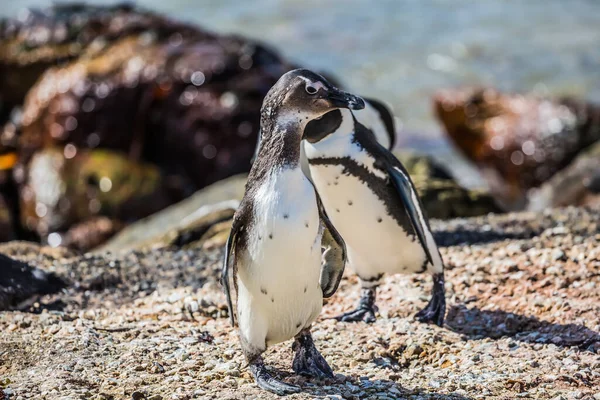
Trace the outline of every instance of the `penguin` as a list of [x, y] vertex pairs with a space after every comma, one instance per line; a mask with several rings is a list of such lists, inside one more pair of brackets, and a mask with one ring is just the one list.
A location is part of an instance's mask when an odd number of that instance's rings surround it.
[[[392, 150], [396, 144], [396, 139], [394, 117], [390, 109], [381, 101], [371, 98], [362, 97], [365, 105], [364, 109], [351, 111], [360, 123], [369, 128], [375, 135], [377, 141], [388, 150]], [[306, 129], [312, 131], [330, 132], [334, 130], [335, 126], [330, 125], [335, 123], [335, 119], [336, 111], [332, 111], [319, 118], [309, 122]], [[303, 172], [311, 179], [310, 172], [303, 145], [301, 149], [301, 164]], [[258, 138], [254, 154], [250, 162], [253, 163], [258, 153], [260, 147], [262, 134], [259, 130]]]
[[284, 74], [266, 95], [261, 110], [262, 144], [250, 172], [243, 197], [233, 219], [231, 232], [226, 244], [222, 273], [222, 279], [232, 323], [238, 325], [241, 346], [249, 367], [259, 387], [280, 395], [298, 392], [300, 388], [278, 380], [266, 369], [261, 355], [267, 347], [294, 338], [293, 349], [295, 353], [292, 366], [295, 373], [316, 377], [333, 377], [333, 372], [314, 344], [309, 328], [321, 311], [323, 298], [331, 297], [337, 289], [346, 263], [346, 251], [344, 241], [330, 221], [314, 187], [301, 170], [300, 161], [300, 147], [306, 125], [313, 119], [338, 108], [359, 109], [364, 107], [363, 99], [336, 88], [319, 75], [306, 69], [297, 69]]
[[313, 183], [333, 224], [344, 239], [348, 250], [348, 264], [360, 278], [362, 289], [359, 305], [355, 310], [339, 316], [338, 320], [349, 322], [357, 321], [374, 322], [376, 309], [375, 303], [376, 291], [385, 273], [430, 273], [433, 278], [433, 293], [429, 304], [415, 316], [418, 320], [443, 326], [445, 311], [444, 265], [431, 231], [426, 215], [409, 175], [398, 159], [387, 149], [379, 143], [372, 130], [363, 125], [351, 111], [338, 109], [311, 123], [306, 130], [304, 147]]

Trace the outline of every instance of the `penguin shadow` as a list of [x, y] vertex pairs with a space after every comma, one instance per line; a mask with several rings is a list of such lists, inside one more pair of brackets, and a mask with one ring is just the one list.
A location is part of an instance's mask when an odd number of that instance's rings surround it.
[[405, 388], [395, 381], [386, 379], [369, 379], [366, 377], [362, 377], [357, 381], [355, 378], [338, 373], [334, 379], [321, 380], [317, 379], [294, 375], [287, 372], [279, 371], [271, 371], [274, 375], [289, 381], [289, 377], [297, 385], [301, 388], [301, 392], [317, 398], [325, 396], [340, 396], [345, 399], [349, 399], [378, 398], [384, 395], [388, 398], [404, 399], [416, 396], [420, 399], [435, 400], [473, 400], [473, 398], [455, 394], [444, 394], [418, 389], [411, 389]]
[[455, 305], [449, 309], [446, 319], [446, 325], [450, 330], [463, 335], [466, 339], [475, 340], [485, 338], [498, 339], [504, 337], [511, 337], [520, 342], [536, 344], [552, 344], [562, 347], [577, 348], [583, 351], [600, 352], [600, 333], [578, 324], [558, 324], [540, 320], [536, 318], [499, 310], [489, 311], [484, 311], [477, 308], [468, 308], [464, 305]]
[[506, 240], [526, 240], [540, 235], [543, 231], [537, 231], [529, 228], [523, 229], [517, 229], [513, 231], [493, 229], [488, 231], [483, 231], [479, 228], [475, 229], [471, 229], [462, 227], [450, 230], [439, 230], [433, 232], [434, 239], [439, 246], [444, 247], [469, 244], [469, 245], [486, 244]]

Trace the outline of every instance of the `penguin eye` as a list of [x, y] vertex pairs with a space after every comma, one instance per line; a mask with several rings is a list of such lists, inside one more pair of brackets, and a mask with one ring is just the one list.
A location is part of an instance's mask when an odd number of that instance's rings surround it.
[[315, 87], [311, 85], [306, 85], [305, 89], [308, 94], [313, 95], [317, 93], [318, 89]]

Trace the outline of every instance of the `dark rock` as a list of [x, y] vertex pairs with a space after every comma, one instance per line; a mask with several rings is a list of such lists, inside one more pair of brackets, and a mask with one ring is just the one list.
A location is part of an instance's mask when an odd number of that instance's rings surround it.
[[29, 298], [34, 296], [55, 293], [67, 286], [65, 282], [53, 274], [42, 271], [27, 264], [13, 259], [3, 254], [0, 254], [0, 311], [8, 309]]
[[[79, 192], [77, 204], [62, 194], [49, 215], [42, 218], [34, 211], [39, 202], [33, 198], [28, 180], [33, 159], [46, 157], [35, 155], [46, 148], [59, 149], [64, 154], [51, 157], [55, 166], [72, 164], [71, 158], [77, 158], [88, 149], [102, 148], [121, 152], [130, 163], [148, 163], [157, 167], [167, 188], [180, 196], [169, 196], [161, 202], [144, 201], [118, 217], [126, 224], [146, 215], [151, 211], [137, 212], [146, 205], [153, 205], [155, 211], [209, 184], [235, 174], [248, 171], [259, 127], [259, 112], [264, 95], [282, 74], [293, 67], [274, 52], [255, 42], [236, 36], [217, 35], [128, 5], [101, 7], [78, 4], [61, 4], [42, 10], [30, 10], [24, 19], [2, 21], [0, 28], [0, 122], [0, 143], [16, 150], [19, 162], [7, 169], [20, 186], [23, 211], [11, 207], [13, 220], [17, 222], [19, 239], [31, 231], [43, 238], [52, 231], [64, 230], [89, 218], [88, 203], [78, 201], [85, 197]], [[114, 211], [106, 212], [103, 202], [101, 210], [90, 214], [115, 218]], [[22, 105], [22, 113], [13, 113], [13, 108]]]
[[[20, 142], [22, 161], [26, 162], [35, 150], [49, 144], [73, 144], [76, 148], [101, 147], [124, 151], [134, 159], [141, 159], [157, 164], [169, 173], [186, 177], [192, 186], [192, 190], [239, 172], [247, 171], [257, 135], [262, 98], [278, 77], [292, 67], [273, 52], [256, 43], [234, 36], [221, 36], [153, 14], [132, 9], [92, 7], [83, 11], [79, 8], [51, 9], [49, 18], [43, 19], [44, 28], [56, 14], [72, 14], [71, 19], [83, 13], [98, 26], [93, 32], [80, 32], [84, 39], [74, 36], [73, 40], [83, 43], [86, 48], [79, 57], [62, 67], [48, 69], [31, 89], [24, 104]], [[94, 36], [94, 41], [86, 42], [88, 35]]]
[[17, 233], [15, 229], [16, 225], [16, 216], [18, 204], [18, 192], [16, 184], [12, 178], [11, 171], [17, 160], [17, 156], [15, 152], [8, 148], [0, 144], [0, 242], [12, 240], [15, 240]]
[[600, 107], [571, 99], [550, 100], [517, 94], [504, 94], [492, 89], [447, 90], [439, 92], [434, 99], [435, 112], [452, 140], [468, 159], [476, 163], [494, 195], [506, 209], [521, 209], [525, 207], [528, 190], [539, 186], [568, 165], [580, 151], [600, 139]]
[[6, 104], [21, 104], [28, 91], [48, 68], [58, 65], [63, 65], [87, 52], [92, 44], [95, 50], [102, 50], [102, 44], [107, 45], [125, 36], [141, 32], [153, 27], [160, 30], [164, 19], [151, 13], [136, 11], [129, 5], [124, 3], [106, 7], [89, 5], [79, 3], [55, 5], [44, 10], [34, 9], [25, 10], [22, 18], [0, 20], [0, 96]]
[[145, 394], [141, 392], [137, 391], [136, 391], [132, 393], [131, 399], [134, 400], [143, 400], [147, 398]]
[[9, 208], [1, 193], [0, 194], [0, 242], [8, 241], [16, 239], [15, 234], [13, 230], [13, 225], [12, 216]]

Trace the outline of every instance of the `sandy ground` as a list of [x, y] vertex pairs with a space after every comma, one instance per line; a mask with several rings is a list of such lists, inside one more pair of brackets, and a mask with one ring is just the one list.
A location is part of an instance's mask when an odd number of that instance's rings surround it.
[[[431, 282], [427, 275], [389, 276], [379, 294], [380, 316], [375, 324], [344, 324], [327, 318], [352, 308], [358, 297], [356, 282], [350, 271], [314, 328], [315, 343], [338, 375], [331, 381], [313, 381], [291, 375], [291, 341], [268, 349], [265, 360], [284, 380], [301, 385], [304, 391], [288, 398], [411, 399], [600, 399], [600, 212], [572, 208], [539, 214], [511, 214], [433, 223], [447, 266], [448, 317], [444, 328], [416, 323], [411, 317], [427, 303]], [[1, 248], [3, 252], [67, 278], [71, 286], [59, 294], [45, 296], [19, 306], [29, 311], [0, 312], [0, 386], [10, 399], [193, 399], [277, 398], [257, 388], [246, 369], [235, 331], [230, 327], [223, 295], [217, 282], [223, 247], [149, 250], [118, 255], [105, 254], [74, 257], [62, 251], [41, 251], [33, 245], [14, 244]]]

